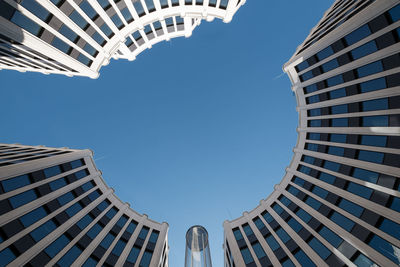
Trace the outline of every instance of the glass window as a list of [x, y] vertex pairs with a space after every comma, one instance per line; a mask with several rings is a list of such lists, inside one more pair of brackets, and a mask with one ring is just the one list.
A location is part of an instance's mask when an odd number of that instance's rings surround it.
[[310, 79], [314, 77], [313, 76], [312, 71], [309, 71], [307, 72], [302, 75], [301, 76], [302, 81], [305, 81]]
[[253, 233], [253, 232], [248, 224], [246, 224], [242, 226], [244, 231], [247, 236], [252, 235]]
[[244, 238], [243, 237], [239, 229], [240, 228], [235, 228], [237, 229], [233, 229], [234, 237], [235, 235], [236, 240], [240, 240]]
[[385, 218], [384, 218], [380, 226], [379, 225], [379, 229], [383, 231], [396, 238], [396, 239], [400, 239], [400, 225], [392, 221]]
[[361, 143], [362, 145], [373, 146], [384, 147], [386, 146], [387, 138], [386, 136], [367, 135], [362, 135], [361, 138]]
[[260, 259], [266, 256], [266, 255], [263, 249], [258, 241], [257, 242], [252, 244], [253, 249], [258, 259]]
[[308, 139], [315, 140], [320, 140], [320, 134], [318, 133], [309, 133], [308, 135]]
[[151, 264], [150, 263], [152, 256], [152, 252], [146, 250], [143, 255], [140, 263], [140, 267], [147, 267]]
[[342, 199], [339, 204], [339, 207], [353, 215], [357, 217], [360, 217], [364, 210], [365, 209], [356, 204], [345, 199]]
[[82, 185], [81, 188], [86, 192], [90, 190], [90, 189], [94, 187], [93, 183], [92, 182], [91, 180], [90, 182], [88, 182]]
[[97, 13], [89, 3], [85, 0], [79, 5], [81, 9], [85, 12], [87, 16], [93, 20], [94, 17], [97, 16]]
[[394, 7], [388, 11], [393, 22], [395, 22], [399, 20], [400, 18], [400, 5], [398, 5]]
[[6, 248], [0, 252], [0, 261], [2, 266], [5, 266], [16, 258], [16, 257], [12, 251], [8, 248]]
[[321, 66], [323, 70], [323, 72], [327, 72], [338, 67], [339, 67], [339, 65], [336, 59], [332, 59], [334, 60], [331, 60], [321, 65]]
[[46, 253], [52, 258], [58, 254], [70, 241], [69, 240], [65, 235], [61, 235], [61, 236], [48, 246], [45, 250]]
[[276, 232], [276, 233], [282, 241], [284, 243], [288, 242], [291, 239], [285, 230], [282, 229], [284, 228], [279, 227], [278, 231], [277, 229]]
[[115, 238], [114, 234], [108, 233], [101, 242], [100, 245], [101, 246], [104, 248], [109, 248], [111, 244]]
[[341, 238], [335, 233], [325, 226], [323, 226], [319, 232], [320, 235], [325, 239], [333, 246], [336, 248], [342, 243], [343, 239]]
[[309, 67], [309, 65], [307, 61], [306, 60], [300, 63], [296, 66], [297, 72], [301, 72], [302, 71], [308, 67]]
[[378, 50], [376, 45], [375, 41], [371, 41], [361, 46], [357, 48], [356, 48], [351, 51], [351, 54], [354, 60], [358, 59], [374, 52]]
[[254, 262], [254, 261], [248, 248], [246, 247], [241, 249], [240, 249], [243, 259], [246, 265], [247, 264]]
[[310, 215], [305, 211], [303, 209], [299, 209], [296, 213], [297, 216], [306, 223], [308, 223], [311, 219], [312, 218], [311, 215]]
[[264, 224], [258, 216], [255, 220], [254, 218], [253, 220], [258, 229], [262, 229], [266, 227], [265, 226]]
[[342, 215], [335, 211], [334, 211], [330, 219], [337, 224], [349, 232], [350, 232], [354, 225], [354, 222]]
[[297, 195], [300, 191], [292, 186], [289, 186], [287, 189], [287, 191], [296, 196], [297, 196]]
[[66, 185], [67, 185], [67, 184], [64, 178], [59, 178], [61, 179], [58, 179], [49, 183], [49, 185], [52, 191], [55, 191], [60, 188]]
[[331, 119], [332, 125], [332, 127], [348, 127], [348, 119], [346, 118], [333, 118], [335, 119]]
[[346, 95], [346, 90], [345, 88], [341, 88], [339, 89], [338, 89], [328, 92], [330, 100], [331, 99], [335, 99], [343, 97], [347, 96]]
[[28, 18], [17, 10], [13, 11], [15, 12], [10, 21], [17, 25], [34, 35], [37, 37], [41, 29], [41, 27], [37, 24]]
[[29, 190], [27, 191], [26, 191], [17, 195], [13, 196], [8, 199], [12, 207], [15, 209], [28, 203], [36, 199], [37, 199], [37, 197], [34, 191], [35, 190]]
[[324, 168], [332, 171], [337, 172], [339, 170], [340, 166], [341, 165], [335, 162], [327, 161], [325, 161], [323, 165]]
[[78, 37], [78, 35], [68, 27], [64, 24], [60, 27], [59, 31], [62, 35], [69, 39], [70, 41], [75, 42], [75, 41]]
[[318, 61], [320, 61], [328, 57], [333, 54], [334, 54], [333, 49], [329, 46], [327, 47], [316, 54], [316, 55], [318, 59]]
[[126, 230], [126, 231], [132, 234], [136, 228], [137, 224], [136, 222], [132, 221], [132, 223], [131, 221], [129, 225]]
[[380, 78], [376, 79], [360, 83], [361, 92], [364, 93], [372, 91], [374, 91], [386, 88], [386, 82], [385, 78]]
[[321, 180], [327, 183], [332, 184], [333, 184], [336, 178], [335, 176], [322, 172], [321, 171], [319, 178]]
[[4, 180], [1, 183], [4, 191], [7, 192], [17, 189], [30, 184], [30, 181], [28, 175], [24, 174], [26, 175], [23, 175], [19, 176]]
[[342, 143], [346, 143], [347, 137], [347, 135], [345, 134], [330, 134], [329, 137], [330, 142]]
[[357, 71], [359, 78], [374, 74], [375, 73], [381, 72], [383, 71], [383, 67], [381, 61], [377, 61], [375, 62], [374, 62], [358, 68]]
[[388, 116], [382, 115], [384, 116], [370, 116], [362, 117], [362, 126], [367, 127], [387, 127], [388, 125]]
[[318, 210], [320, 208], [321, 204], [320, 202], [315, 199], [311, 197], [308, 197], [305, 202], [306, 203], [312, 207], [316, 210]]
[[318, 90], [316, 84], [311, 84], [313, 85], [310, 85], [306, 87], [304, 87], [304, 90], [306, 94], [313, 92]]
[[347, 190], [348, 191], [360, 196], [364, 198], [369, 199], [373, 191], [374, 190], [367, 187], [351, 182], [350, 181]]
[[64, 256], [56, 263], [60, 266], [71, 266], [72, 263], [80, 256], [83, 251], [78, 247], [75, 244], [68, 252], [64, 254]]
[[126, 242], [121, 239], [119, 239], [112, 251], [113, 254], [118, 256], [118, 258], [121, 254], [126, 245]]
[[292, 261], [288, 258], [288, 259], [283, 262], [282, 265], [284, 267], [295, 267], [295, 266]]
[[303, 227], [293, 218], [290, 218], [288, 222], [288, 224], [295, 232], [299, 232]]
[[380, 164], [383, 163], [384, 155], [384, 153], [377, 152], [371, 151], [360, 150], [359, 152], [358, 159], [366, 161]]
[[141, 238], [141, 239], [145, 240], [147, 235], [149, 231], [149, 228], [145, 227], [143, 227], [140, 232], [139, 234], [139, 238]]
[[64, 211], [70, 216], [71, 217], [72, 217], [82, 209], [82, 207], [80, 203], [78, 202], [74, 204]]
[[50, 233], [55, 229], [58, 228], [52, 220], [50, 220], [33, 230], [30, 234], [35, 241], [37, 242], [39, 241]]
[[69, 17], [70, 19], [81, 28], [84, 29], [85, 29], [88, 24], [84, 18], [75, 10], [69, 15]]
[[380, 99], [376, 99], [362, 102], [362, 111], [366, 111], [383, 110], [388, 109], [388, 98], [384, 98]]
[[25, 226], [23, 227], [27, 227], [31, 225], [41, 219], [45, 217], [47, 214], [43, 207], [40, 207], [26, 214], [21, 217], [20, 218], [21, 223]]
[[367, 24], [364, 25], [355, 30], [351, 33], [344, 37], [346, 41], [349, 46], [357, 42], [371, 34], [371, 32]]
[[103, 228], [97, 223], [87, 232], [87, 234], [88, 236], [93, 239], [99, 234], [97, 233], [100, 233]]
[[120, 216], [122, 217], [117, 221], [116, 225], [117, 225], [122, 228], [124, 226], [128, 219], [127, 217], [123, 215], [124, 216]]
[[83, 265], [83, 267], [95, 267], [97, 265], [98, 261], [92, 257], [89, 257]]
[[74, 197], [71, 192], [69, 192], [65, 194], [57, 198], [57, 199], [61, 206], [62, 206], [71, 201], [75, 198]]
[[326, 80], [326, 81], [328, 85], [328, 87], [330, 87], [343, 83], [343, 80], [342, 75], [338, 75], [334, 76]]
[[320, 95], [315, 95], [311, 96], [307, 98], [308, 104], [316, 103], [320, 101], [319, 96]]
[[309, 127], [321, 127], [321, 120], [309, 120]]
[[54, 37], [54, 38], [51, 43], [54, 47], [58, 49], [64, 53], [68, 54], [69, 51], [71, 47], [63, 41], [57, 37]]
[[354, 261], [354, 264], [357, 266], [379, 266], [377, 265], [368, 258], [362, 254], [360, 253]]
[[91, 216], [87, 214], [76, 223], [78, 227], [82, 230], [88, 226], [93, 220]]
[[124, 18], [128, 23], [134, 20], [128, 8], [125, 8], [121, 10], [121, 14], [122, 14]]
[[315, 252], [317, 252], [320, 257], [325, 260], [331, 255], [331, 251], [326, 248], [319, 240], [314, 237], [308, 242], [310, 246], [311, 247], [312, 247]]
[[77, 160], [70, 162], [72, 169], [73, 169], [83, 166], [83, 163], [81, 159]]
[[[97, 189], [96, 191], [94, 191], [88, 195], [88, 198], [92, 201], [93, 201], [99, 197], [100, 195], [100, 194]], [[107, 216], [109, 215], [112, 217], [108, 217], [111, 218], [115, 215], [116, 211], [115, 212], [112, 208], [109, 212], [111, 213], [109, 214], [107, 212]], [[113, 213], [115, 214], [112, 214]]]
[[262, 215], [267, 222], [270, 223], [274, 220], [272, 216], [268, 213], [266, 211], [266, 213]]
[[124, 27], [124, 25], [120, 18], [119, 18], [118, 14], [116, 14], [112, 16], [111, 19], [113, 22], [117, 27], [117, 28], [122, 29], [120, 28]]
[[93, 33], [92, 37], [99, 45], [103, 46], [105, 42], [104, 38], [97, 32]]
[[315, 109], [312, 109], [308, 111], [309, 116], [320, 116], [321, 114], [321, 109], [319, 108]]
[[128, 262], [135, 263], [137, 259], [140, 252], [140, 248], [136, 246], [133, 246], [131, 251], [128, 256], [127, 259]]
[[305, 266], [310, 267], [316, 266], [305, 253], [301, 250], [298, 251], [298, 252], [294, 254], [295, 257], [300, 264], [301, 266]]
[[374, 235], [374, 236], [369, 243], [370, 246], [384, 255], [392, 261], [398, 265], [400, 264], [400, 257], [396, 257], [398, 251], [400, 251], [400, 249], [383, 239], [376, 235]]
[[328, 154], [339, 156], [343, 156], [344, 154], [344, 148], [340, 147], [333, 146], [329, 146], [328, 149]]
[[331, 114], [339, 114], [348, 113], [348, 108], [347, 104], [342, 104], [344, 105], [340, 105], [332, 106], [331, 109]]
[[354, 168], [353, 174], [352, 176], [361, 180], [373, 183], [376, 183], [378, 179], [379, 175], [378, 173], [372, 172], [364, 169]]
[[269, 235], [266, 239], [267, 242], [270, 247], [273, 251], [278, 250], [276, 249], [280, 248], [280, 246], [272, 235]]
[[149, 242], [154, 243], [156, 243], [159, 235], [160, 234], [156, 231], [152, 231], [151, 236], [150, 234]]
[[61, 168], [57, 165], [58, 166], [54, 166], [49, 168], [44, 169], [44, 173], [46, 178], [47, 178], [57, 175], [61, 173]]

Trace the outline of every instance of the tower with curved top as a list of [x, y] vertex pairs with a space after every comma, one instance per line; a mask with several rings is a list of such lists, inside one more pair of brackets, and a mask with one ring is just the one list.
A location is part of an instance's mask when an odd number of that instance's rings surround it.
[[282, 266], [399, 266], [400, 262], [400, 45], [400, 5], [398, 0], [337, 0], [325, 14], [306, 39], [297, 49], [294, 55], [283, 67], [290, 79], [296, 98], [299, 117], [297, 142], [292, 160], [281, 182], [275, 186], [275, 190], [252, 211], [244, 212], [242, 217], [224, 223], [224, 254], [226, 267], [241, 266], [251, 267]]
[[136, 56], [156, 43], [173, 38], [181, 36], [189, 37], [203, 19], [211, 21], [215, 18], [221, 19], [225, 22], [230, 22], [238, 9], [244, 4], [246, 0], [17, 0], [0, 0], [0, 69], [14, 69], [22, 72], [29, 71], [41, 72], [46, 74], [53, 73], [63, 74], [69, 76], [82, 76], [97, 78], [101, 67], [108, 64], [112, 58], [134, 60]]

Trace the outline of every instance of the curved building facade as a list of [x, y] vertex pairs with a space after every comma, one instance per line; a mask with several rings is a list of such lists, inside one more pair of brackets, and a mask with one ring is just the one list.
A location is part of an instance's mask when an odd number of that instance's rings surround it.
[[137, 55], [154, 44], [162, 41], [181, 36], [189, 37], [194, 29], [204, 19], [211, 21], [215, 18], [221, 19], [225, 22], [230, 22], [237, 10], [244, 4], [246, 0], [16, 0], [0, 0], [0, 69], [12, 69], [20, 71], [33, 71], [45, 73], [57, 73], [72, 76], [76, 75], [97, 78], [101, 67], [108, 64], [111, 58], [134, 60]]
[[143, 215], [137, 213], [115, 195], [113, 189], [108, 187], [103, 180], [100, 171], [96, 169], [90, 150], [74, 150], [63, 148], [51, 148], [40, 146], [28, 146], [0, 144], [0, 266], [124, 266], [159, 267], [168, 266], [168, 245], [167, 238], [168, 224], [156, 222]]
[[293, 158], [282, 181], [274, 187], [274, 191], [253, 210], [234, 220], [224, 222], [224, 244], [225, 266], [399, 266], [400, 262], [400, 56], [400, 5], [398, 0], [338, 0], [328, 9], [319, 23], [311, 31], [304, 43], [298, 47], [296, 53], [283, 67], [290, 78], [297, 102], [297, 110], [299, 114], [298, 137]]

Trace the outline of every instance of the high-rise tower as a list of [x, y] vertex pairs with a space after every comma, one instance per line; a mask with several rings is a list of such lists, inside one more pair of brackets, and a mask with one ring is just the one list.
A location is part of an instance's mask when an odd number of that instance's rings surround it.
[[293, 157], [284, 177], [270, 196], [260, 202], [259, 206], [235, 220], [224, 222], [225, 240], [225, 266], [346, 266], [398, 266], [400, 262], [400, 52], [400, 5], [398, 0], [338, 0], [331, 7], [284, 67], [285, 72], [289, 75], [296, 98], [299, 115], [298, 138]]
[[111, 58], [134, 60], [137, 55], [158, 42], [181, 36], [189, 37], [195, 27], [199, 25], [202, 19], [210, 21], [217, 17], [228, 23], [238, 9], [244, 4], [246, 0], [0, 0], [0, 69], [12, 69], [20, 71], [33, 71], [45, 73], [57, 73], [72, 76], [85, 76], [93, 78], [98, 77], [100, 68], [104, 65], [108, 64]]
[[167, 238], [168, 224], [155, 222], [131, 209], [127, 203], [123, 203], [103, 181], [100, 171], [96, 169], [90, 150], [75, 150], [63, 148], [51, 148], [40, 146], [29, 146], [0, 144], [0, 266], [69, 266], [73, 264], [77, 266], [151, 266], [159, 267], [168, 266], [168, 245]]

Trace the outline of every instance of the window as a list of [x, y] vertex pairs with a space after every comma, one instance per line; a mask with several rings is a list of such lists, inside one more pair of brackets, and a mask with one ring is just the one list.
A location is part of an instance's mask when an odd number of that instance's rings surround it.
[[143, 227], [141, 231], [140, 232], [138, 237], [144, 240], [145, 240], [147, 235], [149, 231], [149, 228], [147, 227]]
[[325, 167], [323, 168], [336, 172], [339, 170], [340, 164], [336, 163], [337, 162], [325, 161], [323, 166]]
[[384, 153], [377, 152], [371, 151], [360, 150], [359, 152], [358, 159], [379, 164], [383, 163]]
[[45, 223], [41, 225], [31, 232], [30, 234], [35, 241], [37, 242], [57, 228], [57, 227], [53, 221], [51, 220], [50, 220]]
[[60, 188], [66, 185], [67, 184], [64, 178], [59, 178], [61, 179], [58, 179], [49, 183], [49, 185], [52, 191], [55, 191]]
[[126, 245], [126, 242], [124, 240], [120, 239], [116, 244], [112, 251], [112, 253], [118, 256], [118, 258], [121, 254]]
[[330, 78], [326, 80], [328, 87], [330, 87], [343, 83], [343, 80], [342, 75], [337, 75], [335, 76]]
[[387, 127], [388, 125], [388, 116], [382, 115], [384, 116], [370, 116], [362, 117], [362, 126], [367, 127]]
[[258, 259], [260, 259], [266, 256], [266, 255], [263, 249], [258, 241], [256, 241], [256, 242], [252, 244], [253, 249]]
[[134, 221], [130, 222], [130, 223], [126, 230], [127, 232], [132, 234], [136, 228], [137, 224], [135, 221]]
[[74, 197], [71, 192], [69, 192], [57, 198], [58, 201], [61, 206], [62, 206], [74, 199]]
[[343, 97], [347, 96], [346, 95], [346, 90], [345, 88], [341, 88], [339, 89], [338, 89], [328, 92], [330, 100], [331, 99], [335, 99]]
[[330, 219], [337, 224], [349, 232], [350, 232], [354, 225], [354, 222], [342, 215], [335, 211], [334, 211]]
[[77, 202], [67, 209], [64, 211], [71, 217], [72, 217], [81, 210], [82, 210], [82, 205], [78, 202]]
[[8, 248], [6, 248], [0, 252], [0, 262], [1, 262], [3, 266], [5, 266], [16, 258], [16, 257], [12, 251]]
[[339, 207], [344, 210], [357, 217], [360, 217], [364, 210], [365, 209], [356, 204], [345, 199], [342, 199], [339, 204]]
[[240, 240], [244, 238], [243, 237], [239, 229], [240, 228], [235, 228], [237, 229], [233, 229], [234, 237], [235, 235], [236, 240]]
[[146, 250], [143, 255], [140, 263], [139, 267], [147, 267], [151, 264], [150, 263], [152, 256], [152, 252]]
[[370, 246], [384, 255], [392, 261], [398, 265], [400, 264], [400, 259], [395, 255], [397, 255], [397, 251], [399, 251], [400, 249], [383, 239], [376, 235], [374, 235], [374, 236], [369, 243]]
[[244, 231], [247, 236], [254, 234], [249, 225], [247, 224], [246, 224], [242, 226]]
[[291, 220], [290, 218], [288, 222], [287, 222], [290, 227], [291, 225], [291, 227], [294, 231], [298, 233], [303, 227], [293, 218], [291, 218]]
[[5, 192], [8, 192], [22, 187], [30, 184], [30, 181], [28, 175], [24, 174], [26, 175], [23, 175], [8, 179], [2, 181], [1, 183], [3, 188]]
[[321, 204], [320, 202], [315, 199], [311, 197], [308, 197], [305, 202], [306, 203], [310, 206], [314, 208], [316, 210], [318, 210], [320, 208]]
[[26, 214], [21, 217], [20, 218], [21, 223], [25, 226], [23, 227], [27, 227], [31, 225], [41, 219], [48, 215], [47, 214], [43, 207], [40, 207]]
[[76, 223], [78, 227], [82, 230], [88, 226], [93, 220], [91, 216], [87, 214]]
[[344, 37], [344, 38], [346, 41], [348, 46], [349, 46], [355, 43], [371, 34], [371, 32], [367, 24], [366, 24], [355, 30], [351, 33]]
[[347, 190], [348, 191], [352, 193], [367, 199], [369, 199], [372, 194], [373, 191], [374, 190], [367, 187], [351, 182], [350, 181]]
[[331, 255], [331, 251], [326, 248], [319, 240], [314, 237], [307, 243], [313, 248], [313, 249], [321, 258], [325, 260]]
[[353, 174], [352, 176], [361, 180], [373, 183], [376, 183], [378, 179], [379, 175], [378, 173], [373, 172], [363, 169], [358, 168], [354, 168]]
[[156, 243], [159, 235], [159, 232], [157, 231], [152, 231], [151, 236], [150, 234], [149, 242], [154, 243]]
[[282, 229], [284, 228], [279, 227], [278, 231], [277, 229], [276, 232], [276, 233], [282, 241], [284, 243], [288, 242], [291, 239], [285, 230]]
[[69, 15], [69, 18], [82, 29], [85, 29], [88, 24], [84, 18], [75, 10]]
[[347, 135], [345, 134], [330, 134], [329, 137], [330, 142], [342, 143], [346, 143]]
[[261, 230], [261, 229], [265, 228], [265, 225], [264, 224], [258, 216], [256, 219], [253, 219], [254, 222], [257, 227], [257, 228]]
[[347, 104], [342, 104], [344, 105], [340, 105], [332, 106], [331, 109], [331, 114], [339, 114], [348, 113], [348, 111]]
[[101, 232], [102, 228], [97, 222], [87, 233], [88, 236], [93, 239]]
[[128, 256], [126, 261], [131, 263], [135, 263], [137, 259], [140, 252], [140, 248], [141, 247], [133, 246], [131, 251]]
[[387, 138], [386, 136], [367, 135], [362, 135], [361, 138], [361, 143], [362, 145], [371, 146], [385, 147], [386, 146]]
[[69, 240], [65, 235], [61, 235], [61, 236], [48, 246], [45, 250], [46, 253], [52, 258], [58, 254], [69, 242]]
[[298, 252], [294, 254], [295, 257], [300, 264], [300, 265], [310, 267], [316, 266], [305, 253], [301, 250], [298, 251]]
[[104, 248], [109, 248], [111, 244], [115, 238], [115, 235], [111, 234], [113, 233], [108, 233], [101, 242], [100, 245], [101, 246]]
[[57, 262], [58, 266], [70, 266], [79, 256], [83, 252], [80, 248], [75, 245], [66, 253], [65, 253], [63, 257]]
[[354, 60], [358, 59], [374, 52], [378, 50], [376, 45], [375, 41], [371, 41], [361, 46], [357, 48], [356, 48], [351, 51], [351, 54]]
[[334, 54], [334, 53], [331, 47], [329, 46], [327, 47], [316, 54], [316, 55], [318, 59], [318, 61], [320, 61], [328, 57], [333, 54]]
[[400, 18], [400, 5], [398, 5], [394, 7], [388, 11], [393, 22], [395, 22], [399, 20]]
[[336, 59], [334, 59], [332, 60], [327, 62], [321, 65], [321, 66], [323, 70], [323, 72], [327, 72], [338, 67], [339, 67], [339, 65]]
[[246, 247], [241, 249], [240, 249], [243, 259], [245, 263], [245, 264], [249, 264], [253, 262], [254, 262], [254, 261], [248, 248]]
[[306, 223], [308, 223], [311, 219], [312, 218], [311, 215], [310, 215], [305, 211], [303, 209], [299, 209], [296, 213], [297, 216]]
[[12, 207], [15, 209], [28, 203], [38, 198], [34, 190], [29, 190], [27, 191], [26, 191], [17, 195], [13, 196], [8, 199]]
[[380, 78], [376, 79], [360, 83], [361, 92], [364, 93], [372, 91], [374, 91], [386, 88], [386, 82], [385, 78]]
[[268, 244], [272, 250], [273, 251], [278, 250], [276, 249], [280, 248], [280, 246], [272, 235], [269, 235], [266, 239], [266, 240]]
[[343, 239], [341, 238], [336, 234], [328, 228], [325, 226], [323, 226], [319, 232], [320, 235], [325, 239], [333, 246], [336, 248], [342, 243]]
[[263, 214], [262, 215], [267, 222], [270, 223], [274, 220], [272, 216], [268, 213], [266, 212], [267, 213]]
[[358, 68], [357, 71], [359, 78], [374, 74], [375, 73], [381, 72], [383, 71], [383, 67], [381, 61], [377, 61], [375, 62], [374, 62]]
[[46, 178], [47, 178], [57, 175], [61, 173], [61, 168], [57, 165], [58, 166], [54, 166], [49, 168], [44, 169], [44, 173]]
[[321, 180], [327, 183], [332, 184], [333, 184], [336, 178], [335, 176], [322, 172], [321, 171], [319, 178]]
[[335, 118], [331, 120], [332, 127], [348, 127], [348, 119], [346, 118]]
[[333, 146], [329, 146], [328, 150], [328, 154], [339, 156], [343, 156], [344, 154], [344, 148], [340, 147]]

